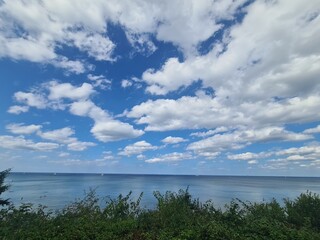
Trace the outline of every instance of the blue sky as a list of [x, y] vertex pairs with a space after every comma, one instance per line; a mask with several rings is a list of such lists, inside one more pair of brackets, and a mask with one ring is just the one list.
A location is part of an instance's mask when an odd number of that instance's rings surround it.
[[112, 173], [242, 175], [320, 176], [320, 46], [320, 5], [318, 0], [240, 1], [225, 0], [221, 1], [198, 0], [192, 1], [146, 1], [142, 0], [126, 1], [67, 1], [63, 0], [49, 1], [4, 1], [0, 2], [0, 120], [0, 169], [11, 168], [15, 171], [30, 172], [75, 172]]

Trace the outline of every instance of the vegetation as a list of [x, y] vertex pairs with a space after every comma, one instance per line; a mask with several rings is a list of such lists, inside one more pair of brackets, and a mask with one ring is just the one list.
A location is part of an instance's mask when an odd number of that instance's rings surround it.
[[[11, 169], [6, 169], [8, 170], [5, 170], [1, 172], [0, 173], [0, 197], [1, 195], [1, 194], [8, 190], [9, 186], [4, 184], [4, 181], [8, 174], [9, 174], [10, 170]], [[9, 199], [4, 199], [0, 198], [0, 206], [7, 205], [9, 205]]]
[[297, 240], [302, 239], [313, 240], [320, 239], [320, 196], [309, 192], [301, 194], [298, 198], [292, 200], [286, 199], [281, 206], [275, 199], [270, 202], [256, 203], [245, 202], [235, 199], [225, 206], [224, 210], [215, 207], [211, 201], [202, 203], [192, 198], [187, 189], [178, 192], [154, 193], [157, 203], [156, 209], [150, 210], [139, 207], [142, 195], [136, 200], [132, 200], [130, 192], [127, 196], [120, 195], [115, 199], [108, 199], [105, 207], [100, 207], [99, 199], [92, 190], [82, 200], [77, 200], [60, 211], [54, 213], [48, 210], [43, 206], [34, 207], [30, 204], [24, 204], [18, 207], [10, 205], [0, 210], [0, 239], [128, 239], [135, 239], [139, 240], [146, 239], [154, 240], [159, 239], [189, 240], [221, 239], [247, 239], [251, 240], [262, 239], [274, 239], [279, 240], [292, 239]]

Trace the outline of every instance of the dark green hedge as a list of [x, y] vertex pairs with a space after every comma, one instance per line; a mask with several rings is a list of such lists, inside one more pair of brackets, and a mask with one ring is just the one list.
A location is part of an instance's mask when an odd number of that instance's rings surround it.
[[301, 239], [312, 240], [320, 239], [320, 199], [319, 195], [308, 192], [302, 194], [294, 200], [285, 199], [282, 206], [275, 200], [269, 202], [257, 203], [242, 202], [241, 200], [235, 199], [225, 206], [224, 210], [215, 207], [213, 203], [209, 201], [204, 203], [192, 198], [187, 190], [181, 190], [177, 193], [169, 192], [162, 194], [155, 191], [154, 195], [157, 200], [157, 205], [155, 209], [151, 210], [140, 208], [140, 202], [142, 195], [135, 201], [131, 199], [131, 192], [125, 196], [120, 195], [117, 199], [108, 199], [104, 208], [100, 207], [100, 201], [93, 191], [89, 192], [84, 199], [75, 202], [58, 212], [52, 213], [43, 206], [34, 207], [30, 204], [25, 204], [19, 207], [11, 205], [0, 210], [0, 239], [93, 239], [161, 239], [165, 240], [172, 239], [188, 239], [192, 240], [219, 239], [224, 240], [229, 239], [242, 240], [240, 239], [297, 240]]

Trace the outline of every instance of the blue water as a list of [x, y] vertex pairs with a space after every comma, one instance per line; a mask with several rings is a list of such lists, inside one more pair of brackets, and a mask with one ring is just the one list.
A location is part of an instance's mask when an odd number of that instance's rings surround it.
[[6, 180], [11, 186], [9, 191], [5, 193], [3, 197], [7, 197], [11, 199], [13, 203], [17, 205], [30, 202], [36, 205], [41, 204], [46, 206], [50, 209], [58, 210], [69, 204], [78, 198], [83, 198], [85, 191], [88, 192], [90, 188], [95, 190], [98, 196], [102, 199], [107, 196], [114, 198], [121, 194], [125, 195], [132, 191], [132, 198], [135, 199], [143, 192], [142, 207], [154, 208], [156, 204], [156, 200], [153, 195], [153, 191], [159, 191], [164, 194], [167, 191], [177, 191], [180, 189], [186, 189], [189, 185], [189, 191], [193, 197], [198, 198], [203, 202], [210, 199], [214, 202], [215, 206], [223, 208], [225, 204], [230, 202], [233, 198], [238, 198], [244, 201], [268, 201], [274, 198], [282, 202], [283, 198], [288, 198], [293, 199], [309, 189], [312, 192], [320, 194], [320, 178], [298, 177], [261, 177], [227, 176], [181, 176], [159, 175], [142, 175], [108, 174], [103, 175], [93, 174], [65, 174], [39, 173], [11, 173]]

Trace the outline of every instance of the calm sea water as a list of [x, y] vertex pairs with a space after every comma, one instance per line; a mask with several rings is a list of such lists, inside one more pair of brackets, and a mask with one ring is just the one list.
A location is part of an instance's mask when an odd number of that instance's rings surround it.
[[98, 196], [102, 198], [108, 196], [114, 198], [121, 194], [125, 195], [133, 190], [132, 198], [136, 199], [142, 191], [143, 193], [142, 206], [149, 208], [155, 207], [156, 201], [153, 195], [153, 191], [159, 191], [164, 194], [167, 191], [177, 191], [180, 189], [186, 189], [189, 185], [189, 191], [194, 198], [199, 198], [202, 202], [211, 199], [217, 207], [222, 207], [227, 203], [234, 198], [238, 198], [244, 201], [268, 201], [274, 198], [282, 202], [283, 198], [289, 198], [293, 199], [303, 192], [309, 191], [320, 194], [320, 178], [298, 177], [262, 177], [216, 176], [181, 176], [159, 175], [142, 175], [108, 174], [103, 175], [93, 174], [68, 174], [30, 173], [11, 173], [6, 180], [11, 186], [9, 191], [5, 193], [4, 197], [8, 197], [17, 205], [30, 202], [37, 205], [42, 204], [47, 206], [51, 209], [60, 209], [74, 201], [77, 198], [83, 198], [86, 190], [88, 192], [90, 188], [95, 189]]

